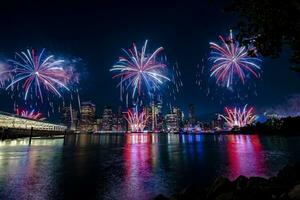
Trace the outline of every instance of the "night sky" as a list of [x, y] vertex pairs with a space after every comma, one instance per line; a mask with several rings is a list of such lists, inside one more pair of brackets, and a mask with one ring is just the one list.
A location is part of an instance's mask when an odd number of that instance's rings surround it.
[[[197, 115], [203, 115], [215, 112], [222, 112], [223, 106], [248, 103], [260, 110], [283, 103], [287, 97], [300, 92], [300, 75], [289, 69], [288, 56], [288, 48], [286, 48], [280, 59], [264, 59], [262, 64], [263, 70], [262, 79], [257, 81], [257, 96], [250, 94], [248, 100], [230, 100], [230, 93], [226, 94], [224, 103], [220, 104], [218, 100], [212, 100], [211, 96], [207, 97], [206, 92], [202, 90], [195, 84], [197, 71], [197, 64], [209, 66], [207, 61], [201, 62], [202, 58], [206, 58], [209, 51], [209, 41], [217, 41], [218, 34], [227, 35], [230, 29], [236, 21], [234, 16], [223, 13], [221, 9], [226, 3], [219, 1], [182, 1], [110, 1], [99, 3], [92, 3], [88, 1], [65, 3], [59, 1], [37, 2], [28, 1], [21, 3], [5, 3], [1, 4], [0, 19], [1, 24], [0, 51], [2, 58], [8, 58], [13, 56], [14, 52], [24, 50], [32, 47], [38, 49], [45, 48], [50, 52], [62, 57], [73, 58], [81, 58], [80, 66], [84, 65], [86, 69], [79, 69], [86, 72], [81, 78], [81, 100], [91, 100], [97, 104], [98, 112], [102, 112], [102, 108], [106, 105], [116, 106], [120, 104], [119, 97], [119, 91], [116, 87], [117, 80], [112, 80], [112, 74], [108, 71], [117, 60], [118, 56], [122, 54], [121, 48], [129, 48], [133, 42], [142, 45], [145, 39], [149, 39], [150, 49], [164, 46], [164, 52], [170, 63], [178, 62], [184, 87], [177, 96], [176, 104], [186, 111], [189, 103], [195, 104]], [[2, 90], [1, 106], [0, 110], [13, 112], [11, 104]]]

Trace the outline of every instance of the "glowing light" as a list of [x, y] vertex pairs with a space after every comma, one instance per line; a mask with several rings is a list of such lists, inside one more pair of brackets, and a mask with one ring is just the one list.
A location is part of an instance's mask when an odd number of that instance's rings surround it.
[[36, 111], [34, 109], [30, 111], [18, 109], [16, 111], [17, 115], [19, 115], [26, 118], [38, 120], [42, 120], [42, 114], [38, 112], [34, 112]]
[[66, 84], [70, 81], [70, 76], [64, 68], [63, 66], [64, 60], [55, 60], [53, 55], [48, 56], [44, 56], [44, 49], [38, 54], [35, 53], [34, 49], [28, 50], [26, 52], [16, 53], [16, 60], [9, 60], [9, 62], [13, 64], [14, 68], [12, 72], [14, 76], [11, 82], [6, 89], [12, 88], [16, 84], [23, 82], [22, 86], [25, 91], [24, 101], [28, 96], [30, 89], [35, 89], [35, 94], [43, 100], [42, 89], [43, 88], [47, 91], [49, 91], [61, 97], [61, 93], [59, 92], [59, 88], [64, 88], [67, 90], [69, 90]]
[[14, 128], [25, 129], [29, 130], [32, 128], [35, 130], [47, 130], [60, 131], [64, 131], [68, 128], [65, 126], [56, 124], [45, 122], [43, 122], [39, 120], [35, 120], [22, 118], [17, 116], [5, 113], [0, 113], [0, 127], [5, 128]]
[[246, 105], [242, 108], [244, 109], [236, 108], [236, 107], [231, 109], [226, 107], [225, 106], [225, 110], [226, 116], [222, 115], [218, 115], [225, 120], [227, 124], [230, 128], [239, 127], [243, 127], [247, 125], [251, 124], [255, 121], [257, 117], [253, 112], [253, 107], [249, 107], [251, 108], [247, 109], [247, 105]]
[[164, 68], [166, 68], [166, 65], [157, 59], [158, 55], [164, 48], [160, 47], [151, 54], [146, 53], [147, 45], [148, 41], [146, 40], [140, 52], [138, 50], [135, 44], [133, 44], [133, 48], [127, 51], [123, 49], [127, 57], [120, 57], [117, 63], [109, 71], [115, 71], [119, 73], [112, 78], [122, 78], [118, 86], [121, 90], [121, 94], [123, 89], [123, 83], [126, 89], [132, 87], [132, 97], [133, 99], [137, 92], [139, 96], [142, 91], [142, 87], [144, 84], [149, 94], [152, 90], [159, 89], [161, 84], [165, 81], [170, 81], [170, 79], [162, 73]]
[[246, 77], [250, 74], [254, 75], [257, 79], [259, 76], [258, 70], [262, 68], [256, 63], [260, 63], [262, 61], [258, 58], [249, 56], [249, 52], [250, 48], [246, 48], [245, 46], [240, 46], [238, 42], [233, 40], [232, 32], [230, 32], [230, 36], [227, 42], [222, 36], [218, 36], [221, 42], [221, 45], [210, 41], [211, 55], [208, 60], [212, 60], [213, 64], [211, 68], [211, 72], [210, 76], [216, 78], [216, 82], [228, 88], [232, 86], [235, 76], [238, 76], [241, 81], [242, 81], [243, 85]]
[[125, 118], [128, 123], [130, 130], [130, 131], [135, 132], [143, 132], [146, 125], [147, 119], [146, 113], [143, 111], [139, 112], [138, 113], [137, 108], [133, 109], [134, 110], [129, 109], [126, 113]]

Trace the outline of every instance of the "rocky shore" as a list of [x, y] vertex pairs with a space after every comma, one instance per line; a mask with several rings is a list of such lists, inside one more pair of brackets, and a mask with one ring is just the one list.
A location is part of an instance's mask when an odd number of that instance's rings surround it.
[[286, 166], [278, 172], [277, 176], [268, 179], [260, 177], [252, 177], [248, 178], [244, 176], [240, 176], [236, 179], [232, 181], [225, 177], [218, 177], [211, 186], [205, 187], [198, 186], [197, 184], [192, 184], [188, 186], [179, 193], [174, 195], [170, 197], [166, 197], [162, 195], [158, 195], [154, 200], [254, 200], [272, 200], [276, 199], [281, 200], [300, 200], [300, 165], [295, 166]]

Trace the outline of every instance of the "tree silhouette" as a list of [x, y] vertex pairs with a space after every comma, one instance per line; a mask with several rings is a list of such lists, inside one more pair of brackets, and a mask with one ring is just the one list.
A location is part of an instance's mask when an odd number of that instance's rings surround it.
[[290, 59], [292, 66], [291, 68], [296, 71], [300, 72], [299, 64], [300, 64], [300, 0], [278, 0], [280, 1], [272, 0], [232, 0], [230, 4], [225, 8], [225, 12], [229, 12], [237, 15], [238, 21], [234, 28], [238, 30], [237, 39], [242, 43], [246, 45], [253, 43], [259, 53], [267, 57], [278, 57], [282, 52], [284, 46], [289, 46], [291, 50]]

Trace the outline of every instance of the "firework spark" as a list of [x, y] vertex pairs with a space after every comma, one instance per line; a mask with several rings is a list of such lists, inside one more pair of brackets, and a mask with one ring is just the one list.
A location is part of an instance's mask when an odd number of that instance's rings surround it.
[[128, 124], [130, 131], [135, 132], [143, 132], [146, 125], [147, 119], [146, 113], [143, 111], [139, 112], [138, 113], [137, 108], [133, 109], [129, 109], [124, 117]]
[[38, 120], [42, 120], [42, 114], [38, 112], [35, 112], [35, 110], [28, 111], [26, 110], [17, 109], [16, 111], [17, 115], [27, 118], [32, 119]]
[[10, 80], [11, 80], [12, 76], [11, 78], [11, 72], [7, 64], [1, 63], [0, 64], [0, 88], [5, 88], [5, 83]]
[[142, 86], [145, 85], [149, 94], [151, 90], [159, 89], [161, 84], [165, 81], [171, 81], [167, 76], [163, 75], [163, 69], [167, 67], [164, 63], [158, 61], [157, 56], [164, 48], [160, 47], [151, 54], [146, 53], [148, 41], [146, 40], [142, 48], [140, 53], [134, 43], [132, 48], [127, 51], [123, 49], [127, 57], [120, 57], [118, 61], [109, 71], [115, 71], [119, 73], [112, 78], [122, 78], [118, 85], [122, 92], [123, 83], [127, 90], [129, 87], [133, 87], [132, 94], [133, 99], [137, 92], [139, 96], [142, 90]]
[[12, 71], [14, 75], [13, 79], [6, 89], [8, 89], [19, 83], [23, 83], [22, 86], [25, 91], [24, 101], [26, 100], [29, 92], [31, 88], [35, 90], [35, 94], [43, 100], [42, 88], [55, 94], [61, 96], [59, 89], [62, 88], [69, 90], [66, 85], [71, 77], [63, 67], [64, 60], [55, 60], [53, 55], [48, 56], [44, 56], [44, 49], [38, 54], [35, 53], [34, 49], [30, 50], [25, 51], [27, 52], [16, 53], [16, 60], [8, 60], [14, 65], [14, 69]]
[[251, 124], [255, 121], [257, 117], [253, 112], [253, 107], [249, 107], [251, 108], [247, 109], [247, 105], [246, 105], [242, 108], [244, 109], [236, 108], [237, 107], [230, 109], [232, 108], [229, 108], [225, 107], [225, 111], [226, 115], [218, 115], [225, 120], [227, 124], [230, 128], [239, 127], [243, 127], [247, 125]]
[[210, 77], [215, 76], [217, 84], [221, 83], [220, 84], [228, 88], [232, 86], [233, 80], [235, 77], [237, 75], [244, 85], [246, 75], [251, 74], [258, 78], [260, 73], [256, 72], [261, 69], [259, 65], [255, 63], [259, 63], [262, 61], [258, 58], [249, 56], [248, 52], [250, 49], [244, 46], [240, 46], [238, 42], [233, 40], [232, 31], [230, 31], [230, 37], [228, 42], [221, 36], [219, 36], [221, 42], [221, 46], [214, 42], [210, 42], [211, 53], [211, 57], [208, 59], [213, 61], [213, 65], [211, 68], [211, 72]]

